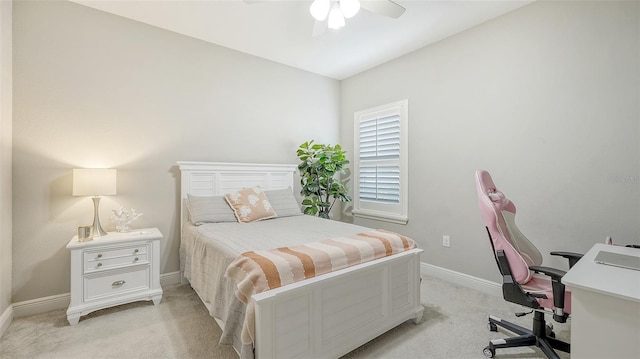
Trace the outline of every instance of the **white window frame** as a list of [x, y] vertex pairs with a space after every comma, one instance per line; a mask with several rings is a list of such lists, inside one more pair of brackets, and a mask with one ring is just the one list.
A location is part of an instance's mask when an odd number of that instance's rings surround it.
[[[352, 212], [353, 216], [358, 217], [395, 223], [404, 224], [408, 223], [408, 99], [356, 112], [354, 115], [354, 170], [355, 174], [354, 179], [354, 204]], [[400, 184], [400, 196], [398, 204], [389, 204], [375, 203], [368, 201], [361, 201], [359, 193], [360, 191], [360, 122], [377, 118], [381, 118], [394, 115], [399, 115], [400, 131], [400, 154], [399, 158], [400, 176], [399, 180]]]

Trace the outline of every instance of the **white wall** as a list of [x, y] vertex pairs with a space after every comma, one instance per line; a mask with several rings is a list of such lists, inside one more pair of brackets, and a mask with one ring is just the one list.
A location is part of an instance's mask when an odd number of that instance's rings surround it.
[[79, 225], [91, 224], [93, 208], [90, 198], [71, 197], [71, 168], [95, 166], [118, 168], [118, 195], [101, 199], [101, 221], [109, 231], [111, 210], [120, 206], [133, 207], [145, 214], [133, 225], [158, 227], [163, 232], [161, 273], [179, 271], [179, 174], [175, 165], [177, 160], [297, 163], [295, 153], [298, 145], [307, 140], [336, 143], [339, 138], [339, 85], [336, 81], [68, 2], [52, 1], [38, 2], [28, 1], [14, 4], [14, 58], [13, 207], [14, 231], [13, 254], [13, 302], [69, 292], [69, 254], [65, 247]]
[[[478, 210], [474, 180], [475, 169], [486, 169], [492, 174], [496, 183], [518, 207], [517, 221], [522, 231], [545, 253], [554, 250], [586, 251], [609, 234], [618, 242], [640, 243], [640, 231], [639, 24], [638, 2], [561, 2], [534, 3], [342, 82], [342, 113], [341, 142], [347, 149], [353, 146], [353, 112], [405, 98], [409, 99], [409, 222], [406, 226], [356, 219], [355, 223], [399, 231], [415, 239], [425, 251], [422, 260], [434, 265], [494, 281], [500, 281]], [[545, 262], [553, 266], [566, 266], [563, 260], [547, 257]], [[451, 248], [442, 247], [442, 235], [451, 236]]]
[[12, 151], [11, 147], [12, 133], [12, 1], [0, 1], [0, 133], [0, 337], [10, 320], [12, 284], [12, 212], [11, 161]]

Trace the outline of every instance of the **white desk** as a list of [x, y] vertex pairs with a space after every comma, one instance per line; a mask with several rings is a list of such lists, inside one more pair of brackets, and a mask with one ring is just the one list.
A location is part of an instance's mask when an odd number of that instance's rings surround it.
[[597, 358], [636, 359], [640, 358], [640, 271], [627, 269], [595, 263], [594, 259], [598, 252], [605, 251], [626, 254], [640, 257], [640, 249], [628, 248], [601, 244], [597, 244], [563, 277], [562, 282], [571, 288], [572, 296], [571, 329], [571, 357], [580, 359], [587, 358]]

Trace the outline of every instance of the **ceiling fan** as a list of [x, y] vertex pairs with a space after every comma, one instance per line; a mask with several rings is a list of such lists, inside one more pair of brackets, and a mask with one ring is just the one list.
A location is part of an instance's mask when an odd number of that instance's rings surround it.
[[328, 28], [335, 29], [339, 29], [345, 25], [345, 18], [350, 18], [356, 15], [359, 11], [362, 8], [374, 13], [394, 18], [400, 17], [404, 13], [405, 8], [390, 0], [365, 1], [355, 0], [314, 0], [310, 7], [310, 13], [318, 23], [328, 19]]
[[[361, 8], [377, 14], [393, 18], [399, 18], [405, 11], [404, 7], [391, 0], [313, 0], [309, 10], [315, 21], [313, 31], [313, 37], [323, 34], [327, 27], [333, 29], [338, 29], [345, 26], [345, 18], [350, 18], [356, 15]], [[248, 4], [255, 4], [266, 0], [242, 0]], [[328, 25], [323, 25], [326, 19]]]

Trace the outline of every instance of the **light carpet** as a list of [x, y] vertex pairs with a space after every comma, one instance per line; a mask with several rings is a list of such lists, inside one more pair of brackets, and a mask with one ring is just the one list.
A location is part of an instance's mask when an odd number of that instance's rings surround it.
[[[188, 359], [205, 358], [236, 359], [237, 355], [231, 347], [217, 344], [221, 331], [193, 290], [187, 285], [165, 286], [162, 301], [157, 307], [150, 302], [138, 302], [98, 311], [82, 317], [78, 325], [70, 326], [66, 319], [65, 310], [57, 310], [32, 316], [15, 319], [0, 340], [0, 358], [62, 358], [66, 359], [85, 358], [173, 358]], [[532, 315], [516, 318], [513, 314], [524, 309], [490, 295], [428, 276], [423, 276], [421, 287], [422, 300], [425, 310], [423, 321], [417, 325], [411, 321], [404, 323], [346, 355], [344, 359], [369, 358], [443, 358], [484, 358], [482, 351], [489, 340], [509, 336], [507, 331], [490, 332], [487, 327], [488, 315], [491, 314], [527, 327], [531, 327]], [[497, 352], [496, 358], [545, 358], [540, 349], [528, 347], [505, 349]], [[554, 323], [557, 337], [568, 342], [570, 336], [569, 323], [561, 324]], [[562, 359], [570, 358], [568, 354], [559, 352]]]

